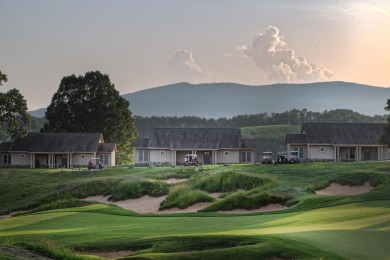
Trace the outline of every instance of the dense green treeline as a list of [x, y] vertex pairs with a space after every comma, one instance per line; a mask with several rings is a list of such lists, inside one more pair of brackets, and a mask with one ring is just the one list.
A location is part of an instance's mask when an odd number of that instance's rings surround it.
[[[145, 130], [151, 128], [176, 127], [180, 128], [185, 127], [189, 128], [200, 127], [207, 127], [211, 128], [216, 127], [230, 127], [239, 128], [251, 126], [274, 125], [299, 125], [303, 123], [334, 123], [338, 122], [353, 123], [363, 122], [368, 123], [385, 123], [387, 115], [380, 115], [370, 116], [361, 114], [348, 109], [325, 110], [324, 112], [313, 112], [306, 109], [292, 109], [292, 110], [279, 113], [263, 113], [251, 115], [240, 115], [229, 118], [220, 118], [216, 119], [212, 118], [204, 118], [193, 116], [174, 117], [156, 116], [148, 117], [134, 116], [135, 123], [140, 135], [145, 134]], [[47, 120], [43, 118], [32, 117], [30, 132], [39, 132]], [[7, 141], [7, 136], [5, 132], [5, 128], [0, 128], [0, 142]]]
[[369, 116], [358, 113], [348, 109], [339, 109], [321, 112], [313, 112], [306, 109], [292, 109], [292, 110], [279, 113], [263, 113], [251, 115], [239, 115], [228, 119], [224, 118], [212, 119], [214, 118], [202, 118], [194, 116], [173, 117], [155, 116], [150, 117], [134, 116], [137, 128], [141, 132], [146, 129], [161, 127], [176, 127], [180, 128], [185, 127], [189, 128], [200, 127], [231, 127], [238, 128], [251, 126], [272, 125], [299, 125], [303, 123], [364, 123], [382, 123], [386, 122], [386, 115], [381, 115]]

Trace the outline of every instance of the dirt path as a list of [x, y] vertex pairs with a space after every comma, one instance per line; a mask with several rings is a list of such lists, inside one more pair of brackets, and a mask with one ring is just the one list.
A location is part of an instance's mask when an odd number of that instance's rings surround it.
[[315, 194], [322, 195], [354, 195], [367, 193], [373, 189], [369, 182], [366, 182], [362, 185], [353, 186], [347, 185], [342, 185], [335, 183], [333, 183], [329, 186], [321, 190], [317, 190]]

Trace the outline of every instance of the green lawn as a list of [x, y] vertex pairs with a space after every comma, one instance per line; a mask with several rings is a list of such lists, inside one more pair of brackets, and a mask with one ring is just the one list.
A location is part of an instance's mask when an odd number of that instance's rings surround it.
[[[263, 189], [271, 194], [283, 194], [291, 199], [285, 203], [298, 204], [287, 210], [277, 212], [234, 215], [215, 213], [187, 213], [167, 215], [141, 215], [112, 206], [98, 204], [32, 213], [6, 219], [0, 219], [0, 244], [15, 244], [33, 239], [47, 239], [80, 251], [110, 251], [130, 249], [134, 251], [132, 257], [144, 257], [152, 259], [236, 259], [240, 257], [248, 259], [271, 259], [275, 257], [283, 259], [354, 259], [388, 259], [390, 252], [388, 245], [390, 238], [390, 162], [371, 163], [318, 163], [295, 165], [260, 165], [213, 166], [197, 168], [108, 168], [102, 171], [90, 172], [57, 171], [22, 169], [0, 169], [0, 207], [3, 213], [23, 209], [30, 209], [50, 200], [76, 198], [114, 190], [109, 187], [120, 187], [121, 183], [132, 181], [157, 180], [172, 177], [191, 177], [187, 187], [199, 187], [197, 179], [218, 176], [218, 180], [229, 186], [237, 173], [260, 178], [259, 184], [264, 180], [272, 180], [272, 186], [268, 182]], [[356, 185], [363, 183], [368, 180], [376, 187], [370, 193], [352, 196], [320, 196], [312, 194], [312, 190], [334, 182]], [[224, 180], [219, 176], [224, 173], [230, 178]]]

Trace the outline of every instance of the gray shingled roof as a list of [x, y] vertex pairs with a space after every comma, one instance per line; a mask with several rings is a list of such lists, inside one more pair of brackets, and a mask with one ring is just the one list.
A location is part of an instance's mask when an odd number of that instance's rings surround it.
[[116, 151], [116, 144], [114, 143], [100, 143], [98, 147], [98, 148], [97, 152], [100, 153], [110, 153], [114, 151], [115, 149]]
[[384, 133], [384, 128], [385, 124], [369, 123], [308, 123], [302, 125], [302, 134], [304, 134], [308, 143], [326, 144], [343, 145], [380, 145], [380, 138]]
[[148, 146], [149, 140], [148, 136], [147, 138], [141, 137], [139, 137], [135, 139], [134, 143], [134, 147], [139, 148], [145, 148], [145, 150]]
[[[192, 149], [196, 150], [203, 149], [218, 149], [225, 148], [238, 149], [242, 148], [241, 132], [240, 129], [230, 128], [155, 128], [150, 130], [149, 138], [137, 138], [133, 147], [140, 148], [154, 148], [177, 149]], [[249, 140], [244, 142], [244, 146], [253, 147]]]
[[12, 143], [13, 142], [2, 142], [4, 143], [0, 143], [0, 152], [8, 152], [10, 147]]
[[257, 145], [256, 147], [256, 140], [254, 139], [241, 139], [241, 147], [244, 149], [256, 149]]
[[99, 141], [102, 136], [100, 133], [29, 133], [26, 137], [19, 139], [15, 140], [12, 144], [9, 150], [10, 151], [18, 152], [22, 151], [27, 152], [43, 153], [48, 152], [61, 152], [65, 153], [72, 152], [96, 152], [99, 147]]
[[300, 144], [305, 144], [307, 143], [306, 136], [303, 134], [286, 134], [286, 141], [287, 143]]

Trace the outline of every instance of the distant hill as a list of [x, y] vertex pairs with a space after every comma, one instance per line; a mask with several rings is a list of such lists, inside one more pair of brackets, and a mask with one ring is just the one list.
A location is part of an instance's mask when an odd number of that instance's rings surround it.
[[[342, 109], [349, 109], [365, 115], [382, 115], [386, 113], [384, 108], [390, 95], [390, 88], [383, 88], [344, 82], [322, 82], [306, 84], [280, 84], [253, 86], [231, 83], [221, 83], [199, 84], [180, 83], [148, 89], [132, 93], [121, 95], [131, 102], [130, 108], [134, 116], [195, 116], [209, 118], [219, 118], [223, 117], [230, 118], [237, 115], [267, 113], [280, 113], [294, 108], [301, 109], [305, 108], [314, 112], [321, 112], [325, 110]], [[45, 117], [46, 107], [28, 112], [35, 117]]]
[[253, 86], [230, 83], [192, 84], [186, 83], [180, 83], [148, 89], [124, 95], [122, 96], [131, 102], [131, 110], [134, 115], [145, 116], [196, 116], [210, 118], [218, 118], [223, 117], [230, 118], [236, 115], [281, 112], [295, 108], [300, 109], [306, 108], [310, 111], [321, 111], [341, 108], [350, 109], [365, 115], [385, 114], [384, 107], [390, 95], [390, 88], [382, 88], [346, 82], [321, 82], [306, 84], [278, 84], [258, 86]]
[[28, 111], [29, 114], [34, 117], [40, 118], [45, 117], [46, 108], [40, 108], [40, 109]]

